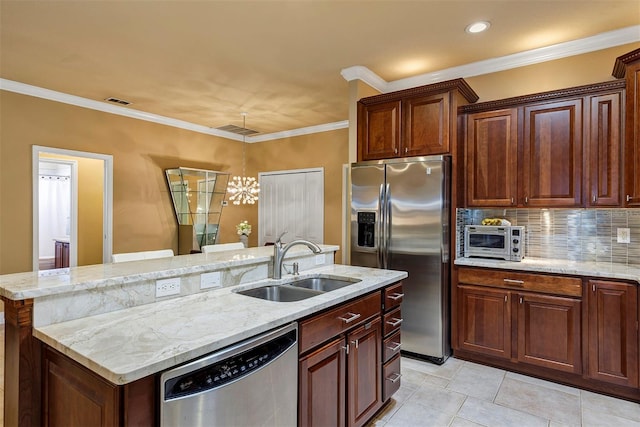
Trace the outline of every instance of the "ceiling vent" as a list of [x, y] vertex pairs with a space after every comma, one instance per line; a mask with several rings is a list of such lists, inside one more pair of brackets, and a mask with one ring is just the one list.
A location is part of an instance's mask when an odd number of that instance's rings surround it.
[[234, 125], [227, 125], [220, 127], [216, 128], [216, 129], [244, 136], [248, 136], [253, 135], [259, 133], [258, 131]]
[[113, 97], [109, 97], [105, 99], [105, 101], [114, 103], [122, 105], [130, 105], [131, 103], [131, 102], [117, 98]]

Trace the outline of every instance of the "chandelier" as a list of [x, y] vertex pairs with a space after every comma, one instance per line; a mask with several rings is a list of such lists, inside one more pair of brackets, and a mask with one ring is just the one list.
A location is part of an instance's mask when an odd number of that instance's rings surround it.
[[243, 146], [242, 169], [242, 176], [233, 176], [231, 180], [229, 181], [227, 191], [230, 195], [229, 199], [234, 205], [247, 204], [255, 204], [258, 200], [258, 195], [260, 191], [259, 184], [254, 177], [247, 177], [246, 174], [245, 154], [246, 150], [246, 120], [247, 112], [240, 113], [243, 117]]

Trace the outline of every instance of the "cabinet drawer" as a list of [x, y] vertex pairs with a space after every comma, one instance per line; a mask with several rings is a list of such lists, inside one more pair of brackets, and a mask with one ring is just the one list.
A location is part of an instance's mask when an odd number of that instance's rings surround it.
[[402, 291], [402, 282], [400, 282], [387, 288], [383, 292], [383, 306], [385, 311], [388, 311], [398, 306], [402, 303], [404, 295]]
[[383, 401], [387, 401], [400, 387], [401, 383], [401, 370], [400, 355], [398, 355], [390, 361], [384, 364], [383, 371], [384, 384], [383, 389]]
[[582, 281], [578, 278], [563, 277], [540, 274], [523, 273], [519, 273], [503, 270], [490, 270], [471, 268], [460, 268], [458, 274], [458, 282], [460, 283], [532, 291], [560, 295], [579, 297], [582, 295]]
[[385, 337], [399, 329], [402, 322], [401, 309], [399, 307], [384, 315], [383, 328], [383, 334]]
[[343, 332], [361, 323], [375, 315], [379, 315], [381, 310], [380, 299], [380, 293], [376, 292], [368, 296], [363, 297], [307, 319], [300, 322], [300, 354]]
[[401, 345], [401, 332], [397, 331], [383, 341], [383, 358], [384, 362], [388, 361], [396, 355], [400, 353]]

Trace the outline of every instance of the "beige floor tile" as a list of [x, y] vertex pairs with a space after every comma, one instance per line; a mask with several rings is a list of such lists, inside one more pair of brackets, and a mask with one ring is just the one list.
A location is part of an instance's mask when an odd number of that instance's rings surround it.
[[508, 377], [505, 378], [495, 399], [495, 403], [507, 407], [521, 411], [547, 419], [556, 421], [568, 426], [581, 426], [580, 396], [559, 391], [554, 389], [529, 382], [525, 382]]
[[427, 407], [415, 402], [407, 402], [401, 406], [385, 425], [385, 427], [444, 427], [448, 426], [453, 418], [454, 414], [449, 414], [436, 409]]
[[466, 363], [460, 368], [447, 387], [447, 389], [471, 396], [490, 401], [493, 401], [505, 376], [505, 371], [500, 369], [470, 363]]
[[401, 381], [402, 387], [413, 390], [417, 389], [425, 381], [427, 374], [410, 368], [401, 363], [401, 375], [402, 373]]
[[446, 360], [444, 364], [440, 365], [433, 363], [416, 359], [405, 357], [403, 357], [402, 364], [412, 369], [426, 373], [430, 375], [437, 376], [442, 378], [451, 379], [465, 363], [464, 361], [451, 357]]
[[601, 412], [596, 409], [587, 408], [583, 408], [582, 417], [582, 427], [603, 427], [607, 426], [624, 427], [640, 427], [640, 422], [635, 421], [614, 415]]
[[488, 401], [471, 397], [468, 397], [457, 415], [459, 417], [464, 419], [484, 426], [497, 427], [548, 427], [548, 420], [523, 412], [501, 406]]
[[449, 427], [487, 427], [480, 424], [458, 417], [454, 417], [454, 418]]
[[[398, 410], [402, 406], [404, 402], [395, 399], [397, 392], [391, 399], [388, 405], [386, 405], [383, 411], [377, 414], [375, 420], [382, 422], [387, 422]], [[379, 423], [375, 425], [380, 425]]]
[[580, 396], [580, 389], [536, 378], [516, 373], [511, 372], [507, 372], [505, 378], [510, 378], [516, 380], [549, 388], [569, 394]]
[[586, 391], [581, 391], [582, 406], [583, 412], [583, 418], [587, 412], [589, 416], [596, 413], [606, 416], [611, 416], [623, 418], [640, 423], [640, 404]]
[[404, 403], [417, 402], [424, 406], [439, 409], [444, 412], [449, 412], [453, 414], [461, 407], [466, 397], [465, 395], [428, 384], [424, 384]]

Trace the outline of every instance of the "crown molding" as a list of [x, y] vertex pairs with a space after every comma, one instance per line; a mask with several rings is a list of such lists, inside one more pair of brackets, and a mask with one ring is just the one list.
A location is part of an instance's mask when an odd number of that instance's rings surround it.
[[274, 133], [264, 134], [248, 137], [247, 138], [246, 142], [250, 143], [254, 143], [286, 138], [330, 131], [347, 128], [349, 127], [349, 123], [348, 119], [343, 121], [335, 122], [313, 126], [278, 132]]
[[636, 25], [577, 40], [557, 44], [496, 58], [485, 60], [437, 71], [388, 82], [378, 76], [366, 67], [360, 66], [344, 69], [341, 74], [349, 81], [345, 76], [345, 74], [351, 78], [358, 78], [382, 93], [386, 93], [458, 78], [465, 78], [492, 73], [567, 57], [591, 52], [608, 48], [640, 41], [640, 25]]
[[[242, 142], [244, 140], [241, 135], [168, 117], [116, 105], [112, 105], [105, 102], [93, 100], [48, 89], [0, 78], [0, 90], [8, 91], [89, 109], [169, 126], [204, 134], [210, 135]], [[348, 127], [348, 121], [342, 121], [279, 132], [260, 135], [245, 138], [247, 143], [259, 142], [334, 130]]]

